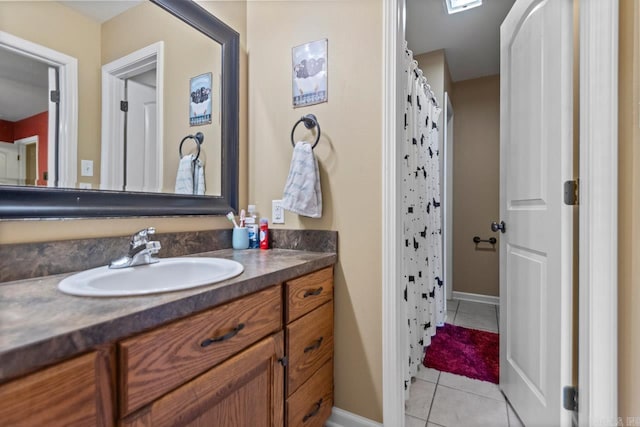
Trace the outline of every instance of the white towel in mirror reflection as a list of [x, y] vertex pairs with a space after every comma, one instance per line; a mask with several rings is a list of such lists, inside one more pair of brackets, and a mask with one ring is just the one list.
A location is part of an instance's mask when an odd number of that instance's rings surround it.
[[175, 191], [176, 194], [181, 194], [204, 195], [205, 193], [204, 166], [200, 159], [195, 160], [195, 155], [189, 154], [181, 158], [179, 164], [176, 178]]

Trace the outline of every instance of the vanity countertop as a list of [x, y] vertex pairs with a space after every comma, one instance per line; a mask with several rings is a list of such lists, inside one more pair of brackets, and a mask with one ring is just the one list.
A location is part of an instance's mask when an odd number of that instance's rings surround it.
[[71, 274], [63, 274], [10, 282], [0, 283], [0, 383], [45, 366], [160, 325], [334, 264], [337, 259], [337, 254], [283, 249], [237, 251], [227, 249], [192, 255], [234, 259], [246, 267], [241, 275], [215, 284], [181, 291], [142, 296], [109, 298], [93, 297], [80, 297], [64, 294], [57, 289], [57, 283]]

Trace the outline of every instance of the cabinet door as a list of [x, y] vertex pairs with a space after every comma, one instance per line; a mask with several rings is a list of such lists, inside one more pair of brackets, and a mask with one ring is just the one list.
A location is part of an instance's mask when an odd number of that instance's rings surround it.
[[283, 425], [283, 399], [284, 369], [278, 360], [283, 357], [283, 334], [281, 332], [263, 340], [157, 400], [124, 420], [122, 426], [187, 426], [248, 427], [278, 427]]
[[63, 362], [22, 378], [0, 385], [0, 426], [92, 426], [105, 427], [112, 426], [114, 420], [112, 402], [113, 386], [112, 373], [112, 360], [109, 348], [102, 351], [89, 353], [71, 360]]

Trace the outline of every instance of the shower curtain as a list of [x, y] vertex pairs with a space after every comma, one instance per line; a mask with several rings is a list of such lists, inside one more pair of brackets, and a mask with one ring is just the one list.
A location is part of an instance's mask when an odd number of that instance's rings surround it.
[[404, 385], [407, 398], [411, 378], [415, 376], [419, 365], [423, 362], [425, 348], [430, 345], [432, 336], [436, 334], [436, 326], [443, 326], [445, 317], [444, 298], [444, 285], [442, 273], [442, 237], [440, 195], [439, 133], [438, 122], [441, 111], [436, 99], [412, 54], [405, 46], [405, 89], [404, 140], [399, 142], [403, 145], [402, 164], [402, 218], [403, 222], [402, 251], [402, 284], [404, 295], [404, 315], [408, 326], [405, 337], [406, 365], [404, 369]]

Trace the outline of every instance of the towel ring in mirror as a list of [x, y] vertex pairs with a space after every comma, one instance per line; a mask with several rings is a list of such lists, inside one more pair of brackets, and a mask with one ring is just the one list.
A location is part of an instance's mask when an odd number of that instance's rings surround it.
[[198, 160], [201, 150], [201, 146], [203, 142], [204, 138], [204, 136], [202, 132], [198, 132], [194, 135], [188, 135], [183, 138], [179, 146], [179, 156], [182, 160], [183, 157], [182, 148], [184, 142], [188, 139], [192, 139], [196, 142], [197, 146], [197, 152], [196, 156], [194, 160]]

